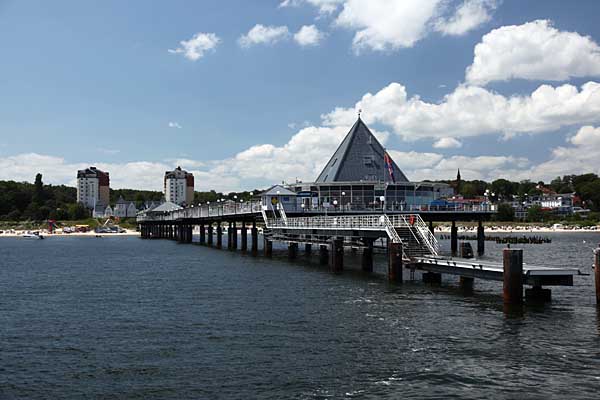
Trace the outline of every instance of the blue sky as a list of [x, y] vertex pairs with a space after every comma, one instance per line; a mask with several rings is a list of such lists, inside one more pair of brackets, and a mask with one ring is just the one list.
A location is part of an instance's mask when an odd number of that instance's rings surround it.
[[[233, 190], [265, 186], [283, 180], [313, 180], [352, 123], [358, 108], [411, 179], [451, 179], [459, 166], [465, 178], [549, 179], [557, 174], [598, 172], [596, 152], [600, 153], [600, 93], [594, 85], [584, 90], [582, 85], [599, 80], [600, 2], [579, 0], [575, 6], [565, 1], [433, 0], [414, 1], [352, 0], [171, 1], [167, 2], [107, 1], [103, 2], [0, 0], [0, 46], [4, 50], [0, 70], [0, 179], [32, 180], [37, 171], [42, 171], [46, 182], [72, 184], [78, 167], [93, 164], [110, 170], [113, 186], [160, 189], [163, 171], [178, 164], [196, 173], [197, 189]], [[207, 47], [200, 56], [187, 55], [181, 41], [189, 41], [197, 34]], [[304, 25], [312, 35], [296, 36]], [[469, 78], [465, 70], [472, 65], [478, 69]], [[590, 159], [575, 156], [585, 147]], [[479, 57], [475, 47], [485, 42]], [[369, 92], [375, 96], [357, 104]], [[548, 88], [532, 96], [543, 84]]]

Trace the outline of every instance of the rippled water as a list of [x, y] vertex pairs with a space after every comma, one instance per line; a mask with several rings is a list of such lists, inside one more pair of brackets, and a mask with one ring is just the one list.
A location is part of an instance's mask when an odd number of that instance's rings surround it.
[[[447, 277], [438, 289], [416, 281], [391, 286], [381, 274], [366, 275], [359, 271], [359, 255], [346, 254], [348, 271], [337, 277], [318, 264], [318, 254], [308, 261], [301, 252], [297, 261], [288, 262], [282, 250], [271, 260], [167, 241], [146, 241], [135, 238], [68, 238], [35, 241], [0, 239], [0, 398], [15, 398], [227, 398], [392, 398], [597, 398], [600, 387], [600, 320], [590, 276], [576, 278], [575, 287], [553, 288], [553, 302], [545, 306], [527, 306], [520, 312], [505, 312], [501, 301], [501, 283], [476, 281], [474, 296], [464, 296], [457, 288], [457, 277]], [[600, 239], [598, 234], [555, 234], [551, 245], [524, 245], [526, 261], [579, 267], [590, 273], [592, 249]], [[487, 243], [489, 258], [499, 259], [502, 246]], [[382, 254], [376, 260], [379, 273], [386, 269]]]

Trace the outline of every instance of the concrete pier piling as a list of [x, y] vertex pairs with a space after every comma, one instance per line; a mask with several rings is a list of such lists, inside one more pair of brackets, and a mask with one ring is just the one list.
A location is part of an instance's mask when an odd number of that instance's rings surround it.
[[505, 304], [523, 304], [523, 251], [520, 249], [503, 249], [503, 295]]
[[329, 266], [332, 273], [338, 274], [343, 272], [344, 259], [344, 255], [343, 238], [333, 237], [330, 242], [331, 249], [329, 257]]
[[388, 277], [391, 282], [399, 283], [403, 283], [403, 274], [402, 243], [398, 243], [388, 242]]
[[241, 250], [244, 252], [246, 252], [248, 247], [247, 242], [247, 228], [245, 222], [242, 222], [241, 231]]

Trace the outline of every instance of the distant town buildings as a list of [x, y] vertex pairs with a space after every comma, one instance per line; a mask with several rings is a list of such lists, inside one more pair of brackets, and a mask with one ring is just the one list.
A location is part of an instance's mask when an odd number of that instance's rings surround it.
[[192, 204], [194, 197], [194, 176], [186, 171], [181, 169], [181, 167], [177, 167], [174, 171], [165, 171], [164, 184], [165, 201], [180, 205], [187, 205]]
[[88, 208], [93, 210], [98, 205], [103, 205], [105, 208], [109, 203], [110, 190], [109, 187], [109, 173], [100, 170], [93, 166], [86, 169], [77, 171], [77, 202], [83, 204]]
[[127, 201], [120, 197], [116, 203], [113, 212], [115, 217], [124, 218], [131, 218], [135, 217], [138, 211], [137, 206], [136, 208], [135, 202], [131, 201]]

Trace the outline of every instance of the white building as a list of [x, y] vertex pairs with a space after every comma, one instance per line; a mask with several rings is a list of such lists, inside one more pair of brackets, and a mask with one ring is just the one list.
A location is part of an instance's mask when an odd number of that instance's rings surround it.
[[126, 201], [121, 196], [115, 204], [114, 213], [114, 217], [124, 218], [135, 217], [138, 211], [135, 205], [135, 202], [131, 201]]
[[166, 201], [169, 202], [180, 205], [188, 205], [192, 204], [194, 196], [194, 175], [180, 168], [182, 167], [177, 167], [174, 171], [165, 171], [164, 184], [164, 192]]
[[105, 204], [103, 205], [109, 204], [109, 198], [110, 194], [109, 190], [109, 173], [100, 170], [95, 167], [91, 167], [84, 170], [79, 170], [77, 174], [77, 202], [84, 204], [87, 208], [94, 209], [98, 203]]

